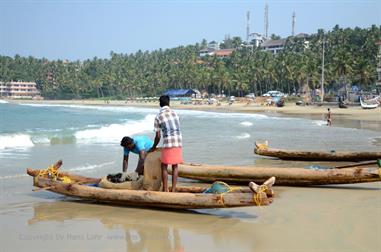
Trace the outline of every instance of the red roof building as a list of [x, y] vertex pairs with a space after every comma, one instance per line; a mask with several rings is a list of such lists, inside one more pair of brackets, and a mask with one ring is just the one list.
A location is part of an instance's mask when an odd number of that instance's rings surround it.
[[214, 51], [214, 55], [216, 55], [216, 56], [221, 58], [230, 57], [231, 54], [233, 53], [234, 49], [220, 49], [222, 50], [218, 50]]

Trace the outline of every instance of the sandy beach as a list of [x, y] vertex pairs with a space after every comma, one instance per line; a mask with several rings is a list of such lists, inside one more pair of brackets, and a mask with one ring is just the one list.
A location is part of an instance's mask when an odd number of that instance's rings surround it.
[[[136, 208], [102, 204], [57, 195], [47, 191], [32, 192], [32, 178], [25, 175], [9, 179], [5, 177], [0, 179], [0, 215], [2, 251], [147, 251], [258, 251], [262, 252], [289, 251], [323, 252], [332, 251], [366, 251], [375, 252], [381, 249], [381, 221], [379, 217], [381, 210], [381, 182], [357, 184], [304, 187], [294, 187], [274, 186], [276, 195], [273, 204], [265, 207], [248, 207], [229, 209], [217, 209], [190, 211], [171, 211], [159, 209]], [[172, 106], [177, 109], [197, 110], [230, 113], [264, 114], [274, 117], [303, 118], [322, 121], [328, 107], [287, 105], [281, 108], [242, 103], [211, 105], [182, 104], [173, 101]], [[65, 154], [64, 144], [36, 146], [30, 161], [22, 156], [9, 166], [25, 170], [22, 165], [35, 168], [42, 168], [40, 159], [56, 157], [56, 152], [64, 156], [65, 164], [64, 169], [70, 169], [76, 158], [80, 157], [87, 161], [95, 156], [104, 162], [111, 160], [120, 160], [120, 155], [108, 145], [94, 153], [96, 147], [83, 145], [77, 148], [72, 143]], [[187, 152], [207, 161], [208, 156], [215, 156], [215, 162], [235, 162], [239, 165], [277, 166], [282, 167], [293, 166], [304, 167], [308, 162], [281, 161], [253, 156], [252, 149], [246, 148], [247, 152], [224, 151], [215, 147], [212, 142], [207, 142], [204, 148], [210, 152], [201, 156], [197, 150], [203, 147], [194, 142], [187, 146]], [[347, 132], [356, 133], [357, 129], [368, 132], [375, 137], [381, 130], [381, 108], [366, 111], [357, 106], [344, 109], [331, 107], [333, 115], [333, 127], [346, 127]], [[158, 109], [158, 102], [147, 102], [83, 100], [66, 100], [49, 101], [17, 100], [9, 103], [19, 103], [112, 106], [122, 106]], [[85, 167], [78, 168], [75, 173], [93, 176], [103, 176], [107, 171], [103, 167], [93, 172]], [[376, 140], [371, 146], [367, 141], [361, 141], [375, 149], [380, 148], [381, 140]], [[327, 126], [320, 126], [317, 130], [323, 132], [327, 130]], [[342, 139], [338, 138], [333, 140], [339, 146]], [[332, 167], [336, 163], [323, 163]], [[353, 149], [357, 148], [352, 137]], [[299, 133], [293, 132], [293, 139]], [[245, 160], [240, 160], [240, 156], [245, 156]], [[290, 119], [286, 124], [294, 122]]]

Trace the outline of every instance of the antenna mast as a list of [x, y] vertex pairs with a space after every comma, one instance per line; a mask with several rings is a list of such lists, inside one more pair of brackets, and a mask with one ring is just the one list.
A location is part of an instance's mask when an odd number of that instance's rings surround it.
[[247, 19], [246, 35], [246, 42], [249, 43], [250, 29], [250, 11], [247, 11], [246, 17]]
[[295, 34], [295, 21], [296, 17], [295, 12], [294, 10], [292, 17], [292, 36], [296, 35]]
[[268, 38], [268, 30], [269, 26], [268, 19], [268, 5], [266, 2], [265, 6], [265, 10], [264, 23], [265, 33], [265, 37]]

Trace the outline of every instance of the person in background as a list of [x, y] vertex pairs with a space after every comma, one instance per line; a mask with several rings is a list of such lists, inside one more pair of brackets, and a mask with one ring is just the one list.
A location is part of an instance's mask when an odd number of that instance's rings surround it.
[[176, 192], [176, 186], [178, 174], [178, 164], [183, 163], [182, 152], [182, 135], [180, 129], [180, 123], [178, 115], [170, 108], [170, 100], [169, 96], [163, 95], [159, 99], [161, 109], [160, 110], [154, 121], [154, 128], [156, 133], [153, 146], [150, 151], [154, 151], [159, 143], [161, 138], [161, 131], [163, 136], [163, 147], [161, 153], [161, 165], [162, 173], [163, 191], [168, 192], [168, 173], [167, 169], [168, 165], [172, 165], [172, 192]]
[[123, 163], [123, 173], [126, 173], [128, 168], [129, 154], [131, 152], [139, 155], [139, 160], [136, 168], [135, 171], [138, 175], [143, 175], [144, 173], [144, 163], [146, 156], [147, 152], [151, 149], [153, 145], [153, 141], [148, 137], [146, 136], [136, 136], [132, 138], [127, 136], [126, 136], [122, 138], [120, 145], [124, 148]]
[[328, 112], [326, 116], [327, 122], [327, 126], [331, 126], [332, 124], [332, 117], [331, 112], [329, 107], [327, 110]]

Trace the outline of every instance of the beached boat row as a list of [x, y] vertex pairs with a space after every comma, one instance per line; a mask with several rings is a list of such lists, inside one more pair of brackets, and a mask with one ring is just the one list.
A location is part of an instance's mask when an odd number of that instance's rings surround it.
[[[179, 166], [178, 173], [179, 177], [215, 183], [209, 188], [204, 187], [182, 186], [178, 187], [176, 192], [165, 192], [157, 191], [160, 189], [161, 177], [150, 174], [145, 175], [142, 181], [132, 182], [127, 182], [123, 185], [114, 187], [102, 186], [102, 178], [91, 178], [58, 171], [63, 162], [59, 161], [46, 170], [27, 169], [27, 173], [33, 177], [34, 185], [41, 189], [79, 198], [121, 205], [167, 208], [184, 209], [211, 208], [220, 208], [250, 206], [267, 205], [272, 202], [274, 194], [272, 187], [275, 181], [277, 185], [294, 186], [326, 185], [331, 184], [348, 184], [381, 181], [381, 168], [373, 167], [361, 167], [365, 164], [376, 164], [376, 161], [344, 166], [340, 168], [310, 169], [292, 167], [250, 167], [228, 166], [216, 166], [196, 164], [183, 164]], [[293, 151], [289, 152], [269, 149], [267, 144], [257, 144], [255, 153], [262, 155], [277, 157], [286, 159], [309, 160], [349, 160], [353, 161], [366, 160], [373, 160], [381, 158], [381, 153], [343, 153], [339, 152], [329, 153], [297, 152]], [[145, 170], [160, 170], [159, 150], [146, 156]], [[216, 183], [222, 185], [224, 190], [207, 193]], [[231, 187], [225, 183], [244, 184], [247, 187]], [[148, 185], [144, 179], [149, 180], [150, 176], [154, 181], [155, 185]], [[381, 160], [377, 160], [380, 167]]]

